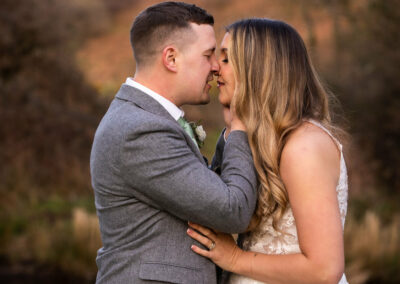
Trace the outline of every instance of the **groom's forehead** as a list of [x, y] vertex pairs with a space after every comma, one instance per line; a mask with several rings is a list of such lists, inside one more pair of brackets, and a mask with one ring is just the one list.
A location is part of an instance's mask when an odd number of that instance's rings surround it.
[[212, 26], [210, 25], [202, 25], [192, 24], [192, 29], [195, 35], [195, 40], [197, 44], [199, 44], [204, 51], [215, 51], [216, 47], [216, 40], [214, 30]]
[[201, 38], [211, 40], [215, 40], [215, 34], [213, 26], [206, 24], [201, 24], [201, 25], [193, 23], [190, 23], [191, 31], [199, 38]]

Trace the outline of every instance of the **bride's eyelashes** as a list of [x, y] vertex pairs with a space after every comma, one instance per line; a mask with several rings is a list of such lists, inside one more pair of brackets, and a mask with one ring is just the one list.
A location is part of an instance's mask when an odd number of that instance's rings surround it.
[[223, 63], [228, 63], [229, 62], [227, 57], [221, 60]]

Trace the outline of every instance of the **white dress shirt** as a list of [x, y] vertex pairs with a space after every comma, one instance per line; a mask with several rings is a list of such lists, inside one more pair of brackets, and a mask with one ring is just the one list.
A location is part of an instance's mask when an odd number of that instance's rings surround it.
[[133, 78], [129, 77], [126, 80], [125, 84], [138, 89], [144, 93], [148, 95], [154, 99], [163, 106], [172, 117], [176, 120], [184, 116], [184, 111], [176, 106], [175, 104], [170, 101], [159, 94], [146, 87], [139, 83], [133, 80]]

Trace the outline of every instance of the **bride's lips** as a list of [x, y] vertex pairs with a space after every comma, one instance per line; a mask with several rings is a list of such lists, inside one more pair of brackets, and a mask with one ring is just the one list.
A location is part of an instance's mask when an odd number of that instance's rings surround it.
[[217, 81], [217, 87], [220, 87], [225, 85], [223, 82], [219, 81]]

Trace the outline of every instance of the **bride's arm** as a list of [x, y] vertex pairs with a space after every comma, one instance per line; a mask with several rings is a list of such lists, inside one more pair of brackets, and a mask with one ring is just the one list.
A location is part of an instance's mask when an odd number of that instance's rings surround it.
[[[233, 245], [232, 241], [225, 235], [211, 232], [210, 239], [216, 238], [216, 247], [211, 251], [200, 251], [198, 247], [193, 247], [194, 251], [212, 259], [215, 263], [226, 269], [238, 274], [244, 275], [267, 283], [338, 283], [343, 273], [344, 264], [343, 234], [336, 190], [339, 173], [340, 157], [336, 146], [329, 136], [324, 133], [310, 129], [306, 135], [298, 134], [290, 138], [283, 151], [280, 165], [282, 179], [288, 192], [290, 202], [296, 222], [301, 253], [288, 255], [271, 255], [242, 251]], [[203, 239], [204, 244], [208, 246], [210, 241]], [[192, 236], [196, 233], [192, 231], [188, 234]], [[201, 231], [205, 229], [194, 226]]]

